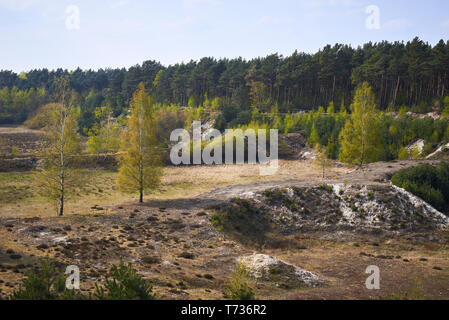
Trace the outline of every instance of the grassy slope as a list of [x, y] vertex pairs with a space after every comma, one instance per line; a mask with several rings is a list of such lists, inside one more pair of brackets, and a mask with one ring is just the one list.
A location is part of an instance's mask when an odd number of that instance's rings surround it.
[[[145, 199], [166, 200], [183, 199], [201, 194], [222, 186], [267, 180], [285, 180], [295, 178], [307, 180], [314, 179], [319, 179], [319, 174], [312, 164], [306, 162], [292, 161], [281, 161], [279, 171], [275, 176], [261, 177], [257, 166], [248, 165], [228, 166], [218, 166], [206, 167], [202, 166], [188, 167], [165, 167], [161, 189], [151, 195], [147, 195]], [[55, 210], [50, 203], [39, 197], [34, 192], [32, 184], [34, 175], [31, 171], [24, 173], [0, 173], [0, 217], [47, 216], [55, 215]], [[137, 195], [124, 194], [118, 191], [115, 184], [117, 173], [111, 170], [99, 169], [86, 169], [79, 170], [79, 174], [85, 176], [86, 184], [76, 190], [75, 198], [67, 203], [67, 213], [88, 214], [92, 206], [96, 205], [108, 207], [135, 200], [137, 199]], [[336, 168], [329, 175], [334, 176], [344, 174], [348, 169]]]

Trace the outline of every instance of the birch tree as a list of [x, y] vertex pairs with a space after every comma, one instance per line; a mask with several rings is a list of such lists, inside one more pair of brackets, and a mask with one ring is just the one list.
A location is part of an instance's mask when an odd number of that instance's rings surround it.
[[110, 106], [104, 106], [95, 109], [95, 116], [97, 123], [95, 123], [92, 129], [89, 133], [89, 137], [86, 143], [87, 149], [88, 152], [96, 154], [106, 154], [110, 152], [118, 152], [120, 145], [120, 134], [123, 128], [123, 117], [114, 118]]
[[376, 161], [381, 157], [382, 151], [381, 136], [379, 130], [379, 114], [376, 108], [375, 98], [370, 86], [365, 82], [356, 91], [353, 104], [351, 106], [351, 116], [347, 121], [340, 135], [341, 147], [340, 160], [350, 163], [357, 164], [361, 167], [367, 163]]
[[314, 163], [319, 170], [320, 170], [322, 174], [322, 178], [325, 179], [326, 177], [326, 171], [331, 165], [331, 161], [327, 156], [327, 147], [316, 144], [315, 146], [315, 150], [316, 158]]
[[78, 120], [80, 112], [79, 108], [75, 106], [76, 94], [70, 90], [68, 77], [55, 79], [57, 90], [56, 99], [59, 103], [55, 103], [48, 114], [47, 124], [44, 129], [47, 143], [45, 148], [41, 151], [43, 160], [41, 168], [36, 177], [38, 192], [43, 196], [47, 198], [55, 204], [59, 216], [63, 216], [65, 200], [70, 197], [72, 189], [80, 183], [80, 175], [73, 172], [74, 165], [77, 157], [81, 151], [80, 138], [78, 134]]
[[161, 158], [161, 150], [156, 137], [156, 119], [151, 99], [145, 90], [143, 83], [140, 83], [130, 103], [130, 115], [126, 127], [121, 136], [120, 149], [118, 158], [119, 164], [119, 170], [117, 183], [120, 190], [126, 192], [132, 193], [139, 192], [139, 203], [143, 202], [144, 192], [156, 189], [159, 186], [162, 173]]

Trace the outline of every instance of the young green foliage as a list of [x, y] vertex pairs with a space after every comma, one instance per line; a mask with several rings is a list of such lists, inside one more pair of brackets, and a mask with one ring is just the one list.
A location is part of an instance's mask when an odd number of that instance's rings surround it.
[[352, 113], [350, 119], [347, 120], [345, 126], [340, 134], [341, 148], [340, 159], [345, 162], [357, 164], [361, 166], [367, 163], [377, 161], [381, 154], [382, 147], [381, 136], [379, 130], [379, 116], [376, 107], [374, 95], [368, 83], [365, 82], [361, 87], [356, 90], [353, 104], [351, 106]]
[[112, 110], [109, 105], [100, 107], [95, 110], [95, 115], [97, 122], [89, 133], [89, 137], [86, 144], [88, 152], [96, 154], [105, 154], [111, 152], [118, 152], [120, 145], [120, 135], [123, 128], [123, 118], [113, 118]]
[[142, 204], [144, 192], [156, 189], [159, 186], [162, 173], [161, 160], [161, 151], [156, 136], [156, 119], [151, 99], [145, 91], [143, 83], [140, 83], [137, 90], [134, 94], [130, 106], [130, 114], [127, 125], [121, 136], [120, 146], [120, 150], [118, 158], [119, 164], [119, 170], [117, 183], [121, 191], [132, 193], [137, 192], [140, 194], [139, 200]]
[[312, 126], [311, 132], [310, 136], [308, 140], [311, 145], [314, 145], [319, 144], [320, 140], [320, 137], [317, 130], [315, 122], [314, 122]]
[[446, 96], [444, 99], [444, 108], [442, 112], [441, 117], [446, 119], [449, 118], [449, 96]]
[[403, 188], [424, 200], [446, 215], [449, 215], [449, 162], [441, 162], [437, 168], [430, 165], [419, 165], [415, 167], [401, 170], [392, 177], [392, 183], [398, 187]]
[[65, 284], [66, 280], [63, 274], [57, 270], [53, 262], [47, 258], [40, 261], [38, 272], [28, 272], [27, 276], [18, 290], [14, 291], [10, 298], [12, 300], [78, 300], [86, 298], [74, 290], [67, 289]]
[[120, 260], [119, 266], [113, 265], [112, 270], [112, 276], [110, 280], [107, 276], [102, 288], [96, 284], [95, 289], [95, 297], [100, 300], [154, 300], [155, 296], [152, 292], [152, 288], [137, 272], [130, 264], [126, 265]]
[[322, 178], [325, 179], [326, 177], [326, 170], [330, 167], [331, 163], [331, 160], [327, 157], [328, 151], [328, 147], [322, 146], [320, 144], [316, 144], [315, 149], [316, 156], [315, 163], [315, 164], [320, 171], [322, 171]]
[[6, 144], [4, 140], [0, 138], [0, 156], [2, 156], [6, 154]]
[[225, 284], [225, 292], [231, 300], [255, 300], [255, 283], [250, 278], [250, 274], [247, 268], [244, 264], [240, 263], [236, 265], [234, 270], [229, 280]]
[[55, 263], [48, 259], [42, 259], [37, 272], [33, 271], [28, 272], [27, 276], [23, 281], [19, 289], [13, 292], [9, 298], [12, 300], [83, 300], [88, 299], [111, 300], [152, 300], [156, 298], [152, 292], [152, 288], [137, 272], [130, 264], [126, 265], [121, 260], [118, 266], [113, 264], [111, 278], [106, 276], [101, 285], [95, 284], [95, 291], [93, 295], [83, 295], [79, 290], [69, 289], [66, 288], [66, 279], [62, 272], [55, 267]]

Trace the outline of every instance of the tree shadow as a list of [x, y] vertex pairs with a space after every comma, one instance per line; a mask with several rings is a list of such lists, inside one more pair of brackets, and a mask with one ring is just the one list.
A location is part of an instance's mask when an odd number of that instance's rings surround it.
[[151, 200], [145, 201], [144, 203], [139, 205], [144, 207], [151, 208], [161, 209], [163, 208], [167, 209], [190, 210], [202, 210], [210, 208], [210, 207], [219, 205], [224, 203], [224, 200], [207, 198], [187, 198], [183, 199]]

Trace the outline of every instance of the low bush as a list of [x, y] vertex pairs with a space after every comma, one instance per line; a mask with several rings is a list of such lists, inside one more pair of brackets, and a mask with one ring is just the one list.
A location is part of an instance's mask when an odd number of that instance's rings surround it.
[[449, 162], [443, 162], [437, 167], [429, 165], [420, 165], [412, 168], [400, 170], [392, 178], [392, 183], [397, 186], [404, 189], [421, 198], [443, 213], [449, 215]]
[[95, 297], [100, 300], [154, 300], [155, 296], [152, 292], [152, 286], [147, 283], [137, 272], [131, 265], [132, 264], [125, 265], [123, 261], [121, 260], [118, 266], [114, 265], [113, 264], [111, 280], [107, 276], [103, 287], [101, 287], [96, 284], [95, 289]]
[[66, 289], [65, 281], [66, 281], [64, 276], [55, 266], [54, 262], [48, 259], [40, 260], [40, 264], [37, 272], [29, 272], [24, 280], [19, 290], [15, 291], [10, 298], [12, 300], [72, 300], [76, 299], [78, 300], [86, 298], [73, 290]]
[[234, 270], [229, 280], [225, 284], [225, 292], [228, 297], [232, 300], [255, 300], [255, 284], [253, 280], [251, 280], [249, 271], [245, 265], [241, 263], [236, 265]]
[[84, 295], [78, 290], [70, 290], [66, 288], [66, 279], [61, 271], [55, 267], [55, 263], [48, 259], [40, 260], [40, 265], [37, 272], [29, 272], [19, 289], [10, 296], [10, 300], [83, 300], [88, 299], [111, 300], [152, 300], [156, 298], [152, 292], [152, 288], [137, 272], [130, 264], [126, 265], [121, 260], [118, 266], [113, 265], [111, 278], [106, 277], [103, 286], [95, 285], [95, 291], [94, 295]]

